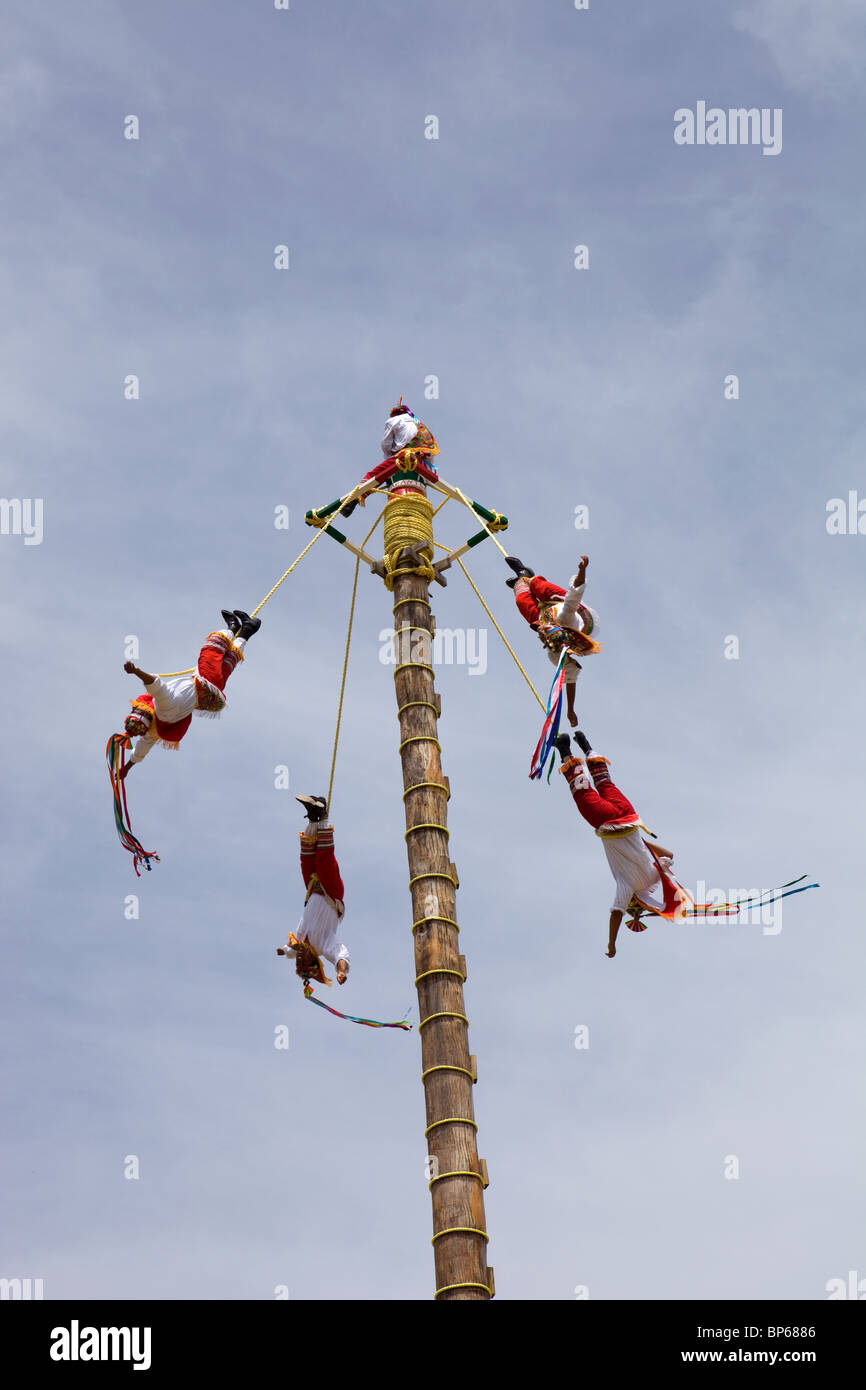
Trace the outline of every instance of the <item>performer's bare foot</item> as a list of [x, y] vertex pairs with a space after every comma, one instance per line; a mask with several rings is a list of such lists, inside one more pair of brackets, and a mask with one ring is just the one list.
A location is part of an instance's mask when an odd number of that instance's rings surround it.
[[345, 962], [345, 961], [341, 960], [337, 963], [336, 972], [337, 983], [341, 985], [345, 983], [348, 973], [348, 967]]

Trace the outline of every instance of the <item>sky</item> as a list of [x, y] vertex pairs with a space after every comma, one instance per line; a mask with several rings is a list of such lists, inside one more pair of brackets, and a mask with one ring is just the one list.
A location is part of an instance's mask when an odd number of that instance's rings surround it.
[[[3, 675], [3, 1112], [0, 1277], [41, 1279], [48, 1298], [428, 1300], [434, 1290], [418, 1033], [358, 1028], [305, 1006], [294, 972], [274, 954], [302, 910], [296, 793], [327, 788], [354, 563], [323, 537], [266, 607], [220, 721], [196, 721], [177, 754], [157, 749], [128, 782], [134, 830], [161, 861], [138, 881], [115, 835], [103, 749], [139, 686], [122, 668], [130, 637], [146, 670], [188, 667], [223, 606], [252, 608], [311, 539], [302, 514], [343, 494], [379, 459], [382, 424], [400, 394], [437, 435], [441, 476], [510, 518], [508, 552], [560, 583], [590, 554], [586, 599], [599, 614], [603, 651], [585, 662], [576, 695], [580, 722], [691, 888], [768, 889], [806, 872], [821, 888], [789, 899], [772, 922], [658, 922], [604, 956], [612, 883], [601, 849], [562, 785], [528, 780], [541, 711], [457, 569], [432, 596], [439, 627], [467, 633], [484, 661], [437, 667], [469, 1025], [479, 1076], [474, 1098], [497, 1299], [826, 1299], [828, 1280], [865, 1274], [862, 1104], [864, 559], [866, 555], [863, 395], [863, 85], [866, 15], [860, 0], [616, 3], [339, 0], [42, 3], [9, 0], [0, 73], [0, 133], [7, 195], [0, 235], [0, 383]], [[366, 1016], [417, 1020], [392, 670], [382, 659], [390, 596], [362, 567], [333, 800], [353, 973], [335, 1005]], [[701, 104], [781, 112], [781, 147], [675, 143], [675, 113]], [[469, 570], [539, 691], [553, 670], [513, 604], [502, 557], [489, 540], [471, 553]], [[455, 546], [476, 528], [450, 503], [436, 533]], [[358, 541], [376, 515], [369, 506], [344, 527]], [[41, 523], [15, 527], [16, 498]]]

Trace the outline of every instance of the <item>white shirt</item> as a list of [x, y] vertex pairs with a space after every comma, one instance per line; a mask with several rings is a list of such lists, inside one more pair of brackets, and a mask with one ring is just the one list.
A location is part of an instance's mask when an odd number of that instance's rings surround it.
[[[338, 940], [337, 931], [341, 919], [335, 909], [327, 899], [318, 893], [313, 893], [305, 906], [304, 912], [294, 935], [301, 941], [306, 941], [317, 955], [322, 956], [335, 966], [340, 959], [344, 960], [348, 967], [350, 959], [348, 949]], [[286, 947], [286, 956], [293, 958], [297, 954], [292, 948]]]
[[[633, 896], [637, 896], [644, 905], [653, 910], [664, 909], [664, 899], [660, 876], [654, 859], [644, 842], [640, 827], [627, 831], [621, 831], [614, 834], [599, 834], [610, 868], [616, 883], [616, 891], [611, 910], [626, 912]], [[656, 897], [651, 893], [656, 889]]]
[[[153, 697], [156, 715], [165, 723], [179, 722], [195, 710], [197, 702], [195, 683], [192, 676], [188, 675], [164, 680], [158, 676], [144, 690]], [[150, 751], [159, 738], [154, 720], [147, 734], [139, 737], [135, 742], [130, 762], [139, 763]]]
[[385, 458], [391, 457], [407, 446], [418, 433], [418, 425], [412, 415], [403, 413], [388, 419], [381, 444], [383, 454]]
[[597, 640], [599, 625], [598, 616], [592, 608], [582, 604], [586, 583], [576, 585], [573, 580], [566, 594], [551, 610], [551, 614], [558, 625], [582, 632], [584, 628], [583, 616], [578, 612], [578, 606], [584, 606], [590, 614], [593, 620], [591, 635], [593, 641]]

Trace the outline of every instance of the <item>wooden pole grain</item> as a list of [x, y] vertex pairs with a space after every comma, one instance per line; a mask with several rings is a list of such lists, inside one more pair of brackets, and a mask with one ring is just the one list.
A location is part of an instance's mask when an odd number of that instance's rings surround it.
[[427, 577], [397, 568], [393, 588], [396, 665], [394, 675], [398, 711], [418, 1007], [426, 1117], [427, 1162], [432, 1204], [436, 1298], [443, 1300], [489, 1300], [493, 1295], [493, 1272], [487, 1264], [487, 1240], [483, 1192], [487, 1184], [486, 1164], [478, 1158], [473, 1100], [476, 1065], [469, 1048], [463, 985], [466, 975], [465, 957], [460, 952], [456, 908], [457, 872], [450, 855], [446, 808], [451, 789], [443, 772], [438, 732], [440, 697], [436, 694], [432, 657], [433, 621]]

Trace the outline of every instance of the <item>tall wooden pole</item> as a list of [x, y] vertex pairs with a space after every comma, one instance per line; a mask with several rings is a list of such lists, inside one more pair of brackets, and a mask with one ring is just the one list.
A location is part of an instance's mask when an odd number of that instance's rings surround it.
[[429, 579], [405, 566], [406, 552], [398, 551], [392, 555], [396, 663], [395, 682], [399, 721], [417, 989], [427, 1124], [425, 1131], [432, 1205], [436, 1298], [444, 1300], [486, 1300], [493, 1296], [493, 1271], [488, 1266], [483, 1188], [487, 1185], [486, 1164], [478, 1158], [473, 1103], [476, 1063], [470, 1054], [463, 988], [467, 968], [459, 947], [456, 905], [457, 871], [450, 858], [447, 824], [448, 781], [442, 771], [438, 726], [440, 700], [435, 691], [431, 646], [434, 626], [429, 596]]

